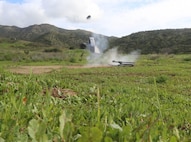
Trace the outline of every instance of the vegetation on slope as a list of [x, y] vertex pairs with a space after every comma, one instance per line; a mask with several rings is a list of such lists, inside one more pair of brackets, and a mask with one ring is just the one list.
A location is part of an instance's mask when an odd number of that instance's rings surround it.
[[[32, 42], [40, 48], [43, 46], [55, 46], [60, 48], [75, 49], [79, 49], [81, 44], [87, 42], [88, 42], [89, 37], [92, 36], [93, 33], [92, 33], [88, 31], [80, 30], [68, 30], [59, 28], [52, 25], [46, 24], [43, 24], [39, 25], [33, 25], [25, 28], [21, 28], [13, 26], [0, 26], [0, 37], [3, 38], [7, 38], [13, 40], [21, 40], [28, 41]], [[107, 38], [106, 35], [105, 38]]]
[[111, 45], [119, 47], [119, 51], [127, 53], [135, 50], [139, 50], [144, 54], [159, 53], [176, 54], [187, 53], [191, 53], [191, 29], [166, 29], [168, 30], [163, 30], [147, 31], [135, 33], [131, 34], [131, 35], [120, 38], [117, 39], [111, 42]]
[[[118, 47], [119, 50], [124, 53], [128, 53], [132, 51], [139, 50], [142, 54], [161, 53], [174, 54], [191, 53], [191, 29], [168, 29], [164, 30], [146, 31], [136, 33], [126, 36], [120, 38], [112, 37], [108, 37], [103, 35], [99, 35], [104, 38], [108, 39], [109, 44], [109, 48]], [[0, 38], [8, 38], [7, 42], [11, 40], [11, 42], [15, 40], [17, 41], [21, 40], [30, 42], [29, 47], [31, 44], [35, 47], [41, 48], [45, 47], [60, 48], [73, 49], [77, 49], [81, 48], [82, 43], [88, 43], [88, 37], [93, 35], [91, 32], [82, 30], [68, 30], [59, 28], [52, 25], [46, 24], [42, 24], [40, 25], [34, 25], [24, 28], [20, 28], [13, 26], [0, 26]], [[1, 46], [0, 44], [0, 48], [4, 48]]]

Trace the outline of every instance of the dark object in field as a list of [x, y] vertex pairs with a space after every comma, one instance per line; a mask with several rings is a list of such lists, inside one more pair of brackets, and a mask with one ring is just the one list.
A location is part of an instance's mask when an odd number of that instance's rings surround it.
[[50, 93], [51, 95], [52, 96], [56, 98], [59, 98], [64, 99], [70, 96], [75, 96], [78, 94], [76, 92], [70, 89], [66, 89], [55, 87], [45, 90], [47, 89], [44, 89], [43, 92], [44, 95], [50, 92], [52, 93]]
[[119, 63], [118, 66], [129, 66], [133, 67], [134, 66], [134, 62], [129, 62], [117, 61], [113, 60], [112, 62], [117, 63]]
[[91, 15], [89, 15], [85, 18], [88, 19], [92, 18], [91, 17]]

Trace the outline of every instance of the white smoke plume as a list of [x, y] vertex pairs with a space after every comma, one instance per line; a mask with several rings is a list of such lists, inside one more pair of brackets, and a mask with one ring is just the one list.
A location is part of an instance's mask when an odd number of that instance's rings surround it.
[[102, 57], [104, 52], [108, 47], [108, 41], [106, 37], [102, 35], [97, 35], [99, 34], [92, 33], [92, 37], [94, 38], [97, 49], [98, 47], [100, 52], [99, 54], [91, 52], [90, 51], [90, 55], [87, 57], [88, 65], [89, 67], [89, 65], [94, 66], [98, 66], [102, 64], [103, 65], [104, 63], [102, 61]]
[[140, 53], [139, 51], [135, 51], [131, 52], [128, 54], [122, 54], [118, 52], [118, 48], [116, 47], [117, 48], [113, 48], [109, 50], [105, 53], [104, 52], [103, 57], [102, 61], [103, 59], [106, 63], [107, 64], [114, 65], [118, 65], [115, 63], [111, 61], [131, 62], [135, 63], [138, 58], [140, 54]]
[[140, 52], [138, 51], [134, 51], [128, 54], [122, 54], [118, 52], [118, 48], [117, 47], [113, 48], [110, 49], [106, 51], [106, 49], [108, 49], [108, 41], [106, 37], [105, 36], [93, 34], [93, 36], [95, 39], [96, 46], [98, 47], [101, 53], [99, 54], [94, 53], [90, 52], [90, 54], [87, 58], [88, 64], [88, 66], [102, 66], [113, 65], [117, 65], [118, 63], [111, 62], [115, 60], [116, 61], [127, 62], [131, 62], [135, 63], [138, 58], [140, 54]]
[[94, 37], [96, 44], [96, 45], [99, 49], [102, 54], [108, 47], [108, 42], [107, 37], [104, 36], [99, 34], [92, 33], [92, 37]]
[[131, 62], [135, 63], [137, 60], [140, 54], [140, 52], [138, 51], [134, 51], [128, 54], [120, 54], [117, 49], [118, 48], [114, 48], [110, 49], [104, 53], [98, 54], [90, 53], [90, 57], [89, 55], [87, 59], [88, 61], [88, 66], [101, 66], [114, 65], [118, 65], [118, 63], [114, 63], [113, 61], [130, 62]]

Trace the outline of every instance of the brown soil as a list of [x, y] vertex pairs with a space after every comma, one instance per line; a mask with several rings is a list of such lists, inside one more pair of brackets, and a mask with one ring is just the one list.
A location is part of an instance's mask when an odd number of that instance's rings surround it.
[[[39, 74], [48, 73], [55, 70], [59, 70], [59, 69], [63, 68], [63, 66], [56, 65], [52, 66], [22, 66], [14, 67], [13, 69], [13, 67], [8, 70], [12, 72], [12, 73], [23, 74]], [[77, 69], [80, 68], [92, 68], [107, 67], [112, 67], [110, 66], [64, 66], [67, 68]]]
[[29, 74], [31, 73], [36, 74], [40, 74], [47, 73], [52, 71], [61, 69], [63, 66], [18, 66], [20, 67], [10, 68], [9, 70], [14, 73], [23, 74]]
[[80, 68], [103, 68], [106, 67], [104, 68], [111, 67], [113, 66], [109, 65], [101, 65], [97, 66], [99, 65], [92, 66], [94, 65], [90, 66], [92, 65], [88, 65], [86, 66], [67, 66], [67, 68], [71, 68], [73, 69], [77, 68], [75, 69]]
[[47, 92], [51, 92], [51, 96], [56, 97], [54, 98], [59, 98], [64, 99], [69, 96], [75, 96], [78, 94], [76, 92], [70, 89], [64, 89], [56, 87], [46, 90], [45, 88], [43, 91], [44, 96]]

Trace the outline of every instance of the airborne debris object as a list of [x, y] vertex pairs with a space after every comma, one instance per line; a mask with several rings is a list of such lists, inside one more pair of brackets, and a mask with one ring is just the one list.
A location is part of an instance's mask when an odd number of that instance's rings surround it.
[[88, 19], [92, 18], [91, 17], [91, 15], [89, 15], [85, 18]]

